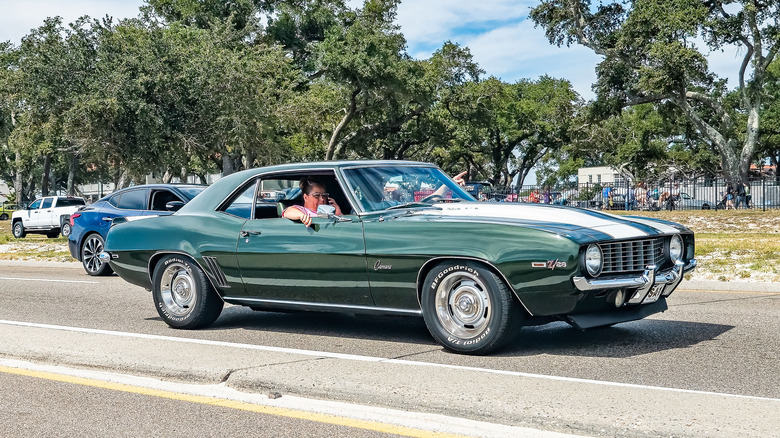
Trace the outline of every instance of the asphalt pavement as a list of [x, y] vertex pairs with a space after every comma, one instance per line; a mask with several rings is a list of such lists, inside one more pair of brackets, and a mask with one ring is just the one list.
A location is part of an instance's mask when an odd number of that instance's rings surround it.
[[[97, 278], [85, 276], [79, 265], [0, 262], [0, 357], [35, 364], [53, 364], [81, 369], [103, 370], [165, 382], [195, 383], [203, 387], [217, 386], [263, 397], [270, 404], [303, 399], [385, 409], [475, 423], [460, 423], [446, 432], [478, 436], [510, 436], [506, 426], [591, 436], [773, 436], [780, 427], [778, 416], [766, 414], [780, 411], [780, 332], [776, 316], [780, 310], [780, 289], [776, 285], [727, 282], [684, 282], [669, 300], [669, 311], [645, 320], [582, 333], [562, 323], [525, 328], [521, 342], [493, 356], [477, 357], [450, 354], [433, 342], [418, 318], [359, 318], [349, 315], [256, 312], [231, 305], [210, 329], [195, 331], [171, 330], [157, 317], [148, 292], [127, 284], [117, 277]], [[480, 429], [485, 422], [497, 425], [492, 431]], [[387, 413], [370, 418], [379, 422]]]

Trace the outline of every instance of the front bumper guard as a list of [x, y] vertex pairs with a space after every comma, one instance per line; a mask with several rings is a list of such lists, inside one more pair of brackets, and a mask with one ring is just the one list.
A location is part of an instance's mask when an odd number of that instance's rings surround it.
[[581, 291], [620, 289], [637, 289], [626, 302], [630, 304], [639, 304], [650, 300], [655, 301], [661, 296], [665, 297], [671, 294], [681, 281], [685, 273], [692, 271], [698, 263], [695, 259], [691, 259], [687, 264], [681, 261], [676, 262], [674, 268], [658, 273], [655, 265], [648, 265], [641, 276], [624, 276], [601, 279], [590, 279], [583, 277], [574, 277], [573, 281], [576, 288]]

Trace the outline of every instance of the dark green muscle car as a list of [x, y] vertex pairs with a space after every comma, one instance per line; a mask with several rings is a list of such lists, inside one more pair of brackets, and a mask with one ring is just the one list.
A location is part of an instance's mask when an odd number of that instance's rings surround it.
[[[114, 222], [101, 255], [124, 280], [151, 290], [158, 314], [172, 327], [184, 329], [207, 327], [217, 319], [225, 303], [244, 305], [256, 310], [301, 310], [422, 316], [432, 336], [449, 351], [483, 355], [509, 343], [523, 326], [561, 320], [584, 329], [640, 319], [667, 309], [666, 299], [680, 283], [684, 274], [695, 267], [693, 233], [683, 225], [645, 218], [616, 216], [594, 211], [554, 205], [478, 202], [436, 166], [415, 162], [387, 161], [342, 161], [283, 165], [237, 172], [218, 181], [173, 215]], [[329, 201], [310, 214], [308, 225], [282, 217], [284, 211], [311, 200], [312, 195]], [[301, 193], [301, 179], [317, 181], [318, 193]]]

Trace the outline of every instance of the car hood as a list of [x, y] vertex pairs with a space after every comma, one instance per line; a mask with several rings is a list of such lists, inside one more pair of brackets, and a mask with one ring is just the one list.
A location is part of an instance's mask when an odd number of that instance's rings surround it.
[[437, 217], [446, 220], [462, 220], [486, 223], [498, 223], [542, 229], [552, 232], [584, 233], [598, 240], [616, 239], [620, 240], [641, 238], [661, 234], [672, 234], [688, 230], [684, 227], [670, 222], [638, 217], [620, 216], [597, 211], [569, 207], [539, 204], [483, 203], [465, 203], [451, 204], [444, 203], [436, 205], [439, 209], [425, 209], [412, 213], [416, 216]]

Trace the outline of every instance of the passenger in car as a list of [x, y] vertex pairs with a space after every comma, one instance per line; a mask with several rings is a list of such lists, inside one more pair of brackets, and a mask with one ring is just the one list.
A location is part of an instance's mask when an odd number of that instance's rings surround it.
[[303, 198], [304, 202], [303, 206], [293, 205], [284, 210], [282, 217], [292, 220], [299, 220], [307, 227], [311, 225], [311, 218], [317, 216], [317, 208], [321, 205], [329, 205], [335, 208], [335, 215], [342, 215], [341, 209], [334, 199], [325, 190], [325, 184], [318, 180], [309, 177], [305, 177], [300, 180], [300, 188], [303, 194]]

